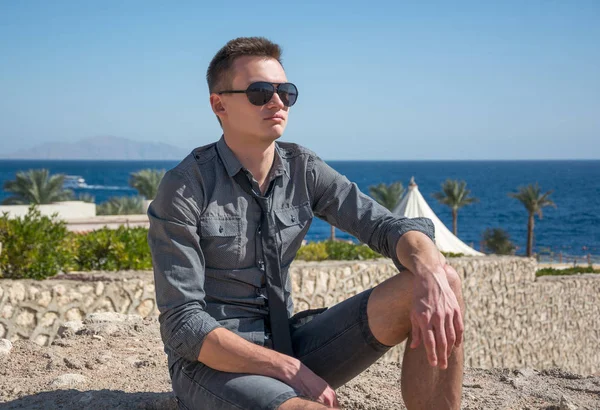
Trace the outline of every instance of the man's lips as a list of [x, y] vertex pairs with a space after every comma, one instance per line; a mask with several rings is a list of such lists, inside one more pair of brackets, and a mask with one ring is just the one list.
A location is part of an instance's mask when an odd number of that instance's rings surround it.
[[282, 121], [286, 120], [285, 119], [284, 116], [277, 114], [276, 115], [269, 117], [265, 118], [265, 120]]

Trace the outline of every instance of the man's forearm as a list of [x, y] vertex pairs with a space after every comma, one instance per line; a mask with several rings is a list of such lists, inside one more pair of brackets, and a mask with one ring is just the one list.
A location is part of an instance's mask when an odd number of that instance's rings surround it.
[[417, 231], [409, 231], [402, 235], [398, 241], [396, 247], [396, 253], [399, 261], [404, 266], [412, 273], [420, 277], [424, 277], [434, 273], [443, 272], [443, 267], [446, 263], [445, 258], [439, 251], [432, 240], [426, 235]]
[[294, 358], [249, 342], [236, 334], [224, 328], [217, 328], [210, 332], [206, 337], [203, 343], [198, 357], [199, 361], [216, 370], [235, 373], [247, 373], [263, 375], [288, 382], [296, 375], [301, 362]]

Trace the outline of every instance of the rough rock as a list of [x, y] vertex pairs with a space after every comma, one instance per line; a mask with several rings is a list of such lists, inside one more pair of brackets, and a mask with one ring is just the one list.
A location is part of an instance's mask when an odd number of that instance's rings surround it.
[[138, 322], [142, 320], [142, 317], [138, 315], [129, 315], [113, 312], [101, 312], [97, 313], [88, 314], [83, 321], [83, 324], [88, 325], [88, 324], [110, 322], [114, 323], [133, 322]]
[[518, 376], [528, 377], [532, 377], [536, 375], [538, 373], [535, 369], [529, 368], [522, 368], [514, 371], [514, 374]]
[[82, 321], [68, 321], [61, 324], [57, 332], [57, 337], [68, 337], [77, 334], [84, 326]]
[[13, 346], [10, 340], [6, 339], [0, 339], [0, 355], [8, 355], [12, 349]]
[[561, 398], [559, 406], [559, 410], [577, 410], [577, 406], [576, 406], [564, 395], [562, 395]]
[[64, 387], [70, 388], [75, 387], [86, 382], [86, 377], [80, 374], [71, 373], [67, 373], [61, 375], [55, 379], [51, 381], [50, 386], [56, 388], [66, 388]]
[[[10, 355], [0, 356], [0, 409], [43, 409], [50, 408], [73, 409], [91, 408], [98, 409], [138, 409], [175, 410], [177, 406], [170, 383], [166, 360], [156, 318], [139, 319], [108, 315], [116, 321], [94, 319], [87, 322], [81, 330], [44, 347], [27, 340], [16, 340]], [[539, 372], [534, 369], [481, 369], [465, 368], [462, 409], [548, 409], [600, 408], [600, 375], [585, 377], [558, 369]], [[399, 363], [377, 363], [336, 391], [343, 409], [388, 410], [404, 409], [400, 387], [401, 369]], [[88, 332], [89, 328], [108, 324], [119, 327], [119, 333], [98, 338]]]
[[82, 369], [83, 366], [79, 360], [75, 358], [70, 357], [72, 358], [66, 357], [68, 358], [64, 358], [64, 362], [66, 366], [70, 369]]
[[55, 339], [52, 343], [53, 346], [67, 347], [71, 347], [73, 346], [73, 342], [67, 339], [68, 340], [62, 339]]

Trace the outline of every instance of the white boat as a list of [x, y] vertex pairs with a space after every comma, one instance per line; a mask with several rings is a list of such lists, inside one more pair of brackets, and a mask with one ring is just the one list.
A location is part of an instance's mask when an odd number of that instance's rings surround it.
[[72, 189], [85, 188], [88, 186], [87, 185], [84, 178], [80, 176], [70, 175], [66, 175], [64, 180], [63, 187], [65, 189]]

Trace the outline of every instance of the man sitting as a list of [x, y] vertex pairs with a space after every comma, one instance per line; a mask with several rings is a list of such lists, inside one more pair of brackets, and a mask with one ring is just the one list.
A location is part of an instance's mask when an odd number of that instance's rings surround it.
[[[356, 185], [327, 165], [313, 152], [297, 144], [277, 142], [286, 127], [291, 106], [298, 100], [298, 88], [288, 80], [281, 64], [281, 47], [263, 38], [238, 38], [227, 43], [214, 57], [207, 71], [211, 107], [222, 126], [223, 136], [216, 142], [196, 149], [165, 176], [147, 213], [150, 219], [149, 242], [152, 251], [161, 334], [168, 357], [173, 389], [181, 408], [226, 409], [314, 409], [338, 407], [334, 390], [362, 372], [392, 347], [409, 338], [402, 365], [402, 393], [408, 409], [459, 409], [463, 374], [461, 282], [435, 246], [433, 224], [426, 218], [399, 218], [361, 192]], [[293, 316], [289, 267], [315, 215], [349, 233], [393, 261], [401, 272], [384, 282], [330, 308], [301, 312]], [[324, 89], [323, 98], [331, 98], [332, 89]]]

